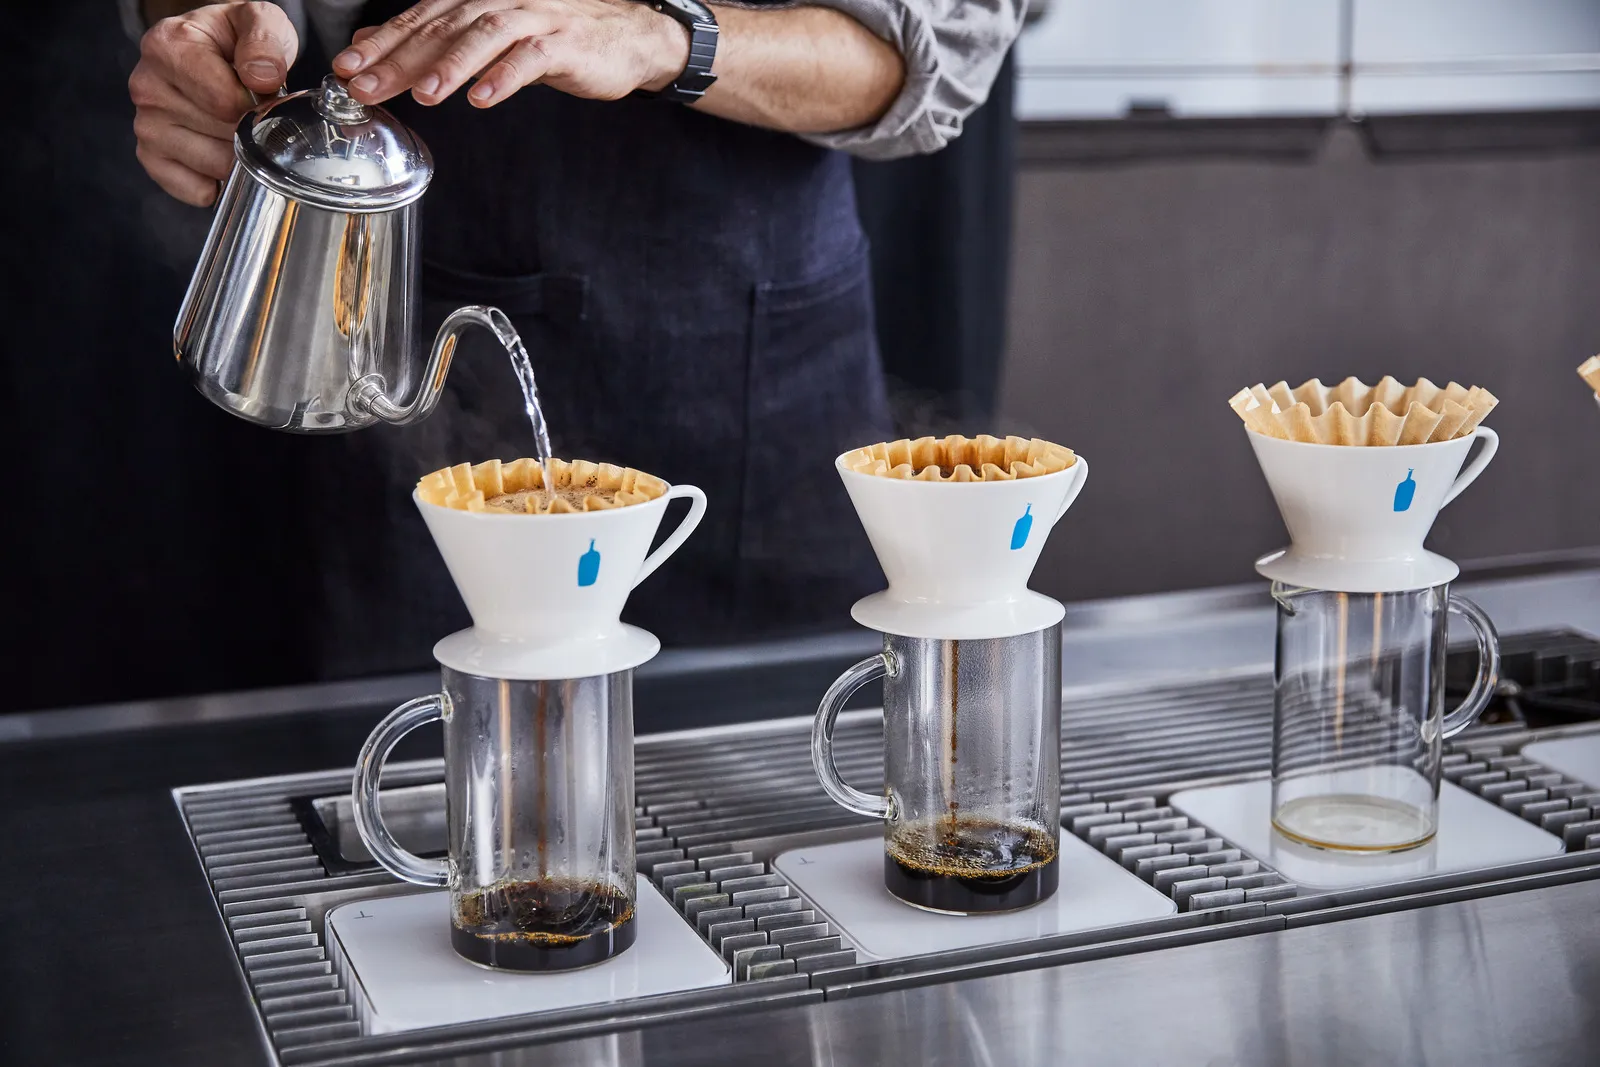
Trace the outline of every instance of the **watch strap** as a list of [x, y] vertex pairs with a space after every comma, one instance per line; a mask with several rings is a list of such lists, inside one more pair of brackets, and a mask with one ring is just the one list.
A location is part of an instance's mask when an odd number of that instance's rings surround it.
[[639, 90], [639, 94], [686, 103], [696, 102], [717, 79], [712, 70], [720, 37], [720, 31], [714, 16], [708, 8], [694, 0], [646, 0], [654, 10], [672, 17], [686, 28], [690, 37], [689, 53], [685, 67], [674, 82], [659, 92]]

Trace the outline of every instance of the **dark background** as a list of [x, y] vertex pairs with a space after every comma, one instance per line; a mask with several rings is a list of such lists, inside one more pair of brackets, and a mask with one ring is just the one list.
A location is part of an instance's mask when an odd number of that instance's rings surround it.
[[[1251, 560], [1284, 537], [1227, 397], [1255, 380], [1426, 375], [1489, 386], [1503, 401], [1489, 422], [1502, 434], [1501, 456], [1437, 525], [1433, 547], [1461, 559], [1596, 544], [1600, 505], [1590, 474], [1600, 447], [1600, 415], [1572, 368], [1600, 348], [1600, 164], [1589, 118], [1563, 119], [1562, 134], [1485, 151], [1481, 145], [1375, 158], [1350, 124], [1301, 124], [1234, 148], [1196, 150], [1192, 129], [1147, 128], [1155, 151], [1107, 153], [1129, 124], [1086, 130], [1012, 126], [1007, 77], [956, 149], [928, 159], [857, 168], [863, 215], [874, 240], [883, 348], [907, 431], [1034, 432], [1080, 449], [1094, 463], [1091, 485], [1049, 544], [1034, 585], [1065, 601], [1252, 580]], [[311, 658], [290, 618], [317, 583], [317, 546], [300, 510], [305, 473], [331, 455], [321, 442], [261, 432], [214, 409], [188, 387], [171, 357], [170, 325], [209, 216], [165, 198], [136, 165], [125, 82], [136, 55], [108, 2], [34, 5], [12, 19], [12, 78], [26, 89], [4, 121], [14, 164], [6, 170], [3, 308], [12, 343], [3, 375], [3, 445], [12, 470], [5, 514], [11, 668], [1, 710], [309, 681]]]

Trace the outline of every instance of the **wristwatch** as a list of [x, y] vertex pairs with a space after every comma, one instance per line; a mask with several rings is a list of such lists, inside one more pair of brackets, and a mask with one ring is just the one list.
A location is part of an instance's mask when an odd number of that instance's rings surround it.
[[688, 30], [690, 37], [689, 56], [684, 69], [673, 83], [657, 93], [640, 90], [641, 94], [687, 103], [696, 102], [717, 79], [712, 70], [719, 38], [719, 27], [711, 10], [699, 0], [643, 0], [655, 10], [676, 20]]

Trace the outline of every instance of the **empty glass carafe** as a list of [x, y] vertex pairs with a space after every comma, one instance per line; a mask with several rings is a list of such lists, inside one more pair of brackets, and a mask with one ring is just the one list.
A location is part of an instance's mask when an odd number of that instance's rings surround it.
[[[811, 744], [814, 766], [829, 797], [848, 810], [885, 821], [885, 883], [894, 896], [924, 909], [957, 913], [1006, 911], [1038, 903], [1056, 891], [1060, 793], [1060, 630], [1058, 625], [1013, 637], [953, 640], [884, 635], [884, 651], [855, 665], [834, 683], [819, 706]], [[873, 796], [844, 783], [833, 760], [833, 732], [838, 713], [854, 689], [881, 675], [884, 689], [884, 795]]]
[[[403, 704], [377, 727], [362, 750], [352, 790], [359, 834], [379, 864], [406, 881], [451, 889], [452, 945], [462, 957], [487, 966], [523, 971], [557, 970], [589, 965], [618, 954], [633, 943], [636, 893], [631, 669], [593, 677], [546, 681], [508, 680], [477, 676], [444, 667], [442, 693]], [[382, 764], [395, 743], [409, 731], [436, 718], [444, 720], [448, 861], [422, 859], [402, 849], [381, 821], [378, 787]]]
[[[1315, 847], [1367, 853], [1398, 851], [1426, 844], [1437, 832], [1442, 742], [1474, 722], [1494, 692], [1499, 666], [1498, 638], [1491, 622], [1475, 604], [1449, 593], [1448, 583], [1399, 593], [1343, 593], [1274, 584], [1271, 592], [1278, 605], [1271, 810], [1274, 828], [1292, 840]], [[1461, 705], [1446, 715], [1443, 710], [1448, 613], [1464, 616], [1476, 633], [1479, 664], [1476, 682]]]

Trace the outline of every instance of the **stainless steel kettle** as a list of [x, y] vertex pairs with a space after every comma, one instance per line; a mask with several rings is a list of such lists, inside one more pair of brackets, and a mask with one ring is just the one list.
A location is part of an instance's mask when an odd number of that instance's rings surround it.
[[302, 433], [342, 432], [381, 421], [402, 425], [425, 417], [438, 402], [458, 336], [469, 325], [482, 325], [503, 336], [509, 325], [501, 313], [486, 307], [464, 307], [447, 318], [425, 359], [415, 345], [418, 284], [418, 203], [432, 177], [432, 156], [419, 138], [382, 108], [363, 105], [348, 95], [341, 80], [329, 74], [319, 89], [273, 98], [244, 115], [235, 132], [235, 162], [174, 328], [174, 349], [202, 394], [235, 415], [269, 428]]

